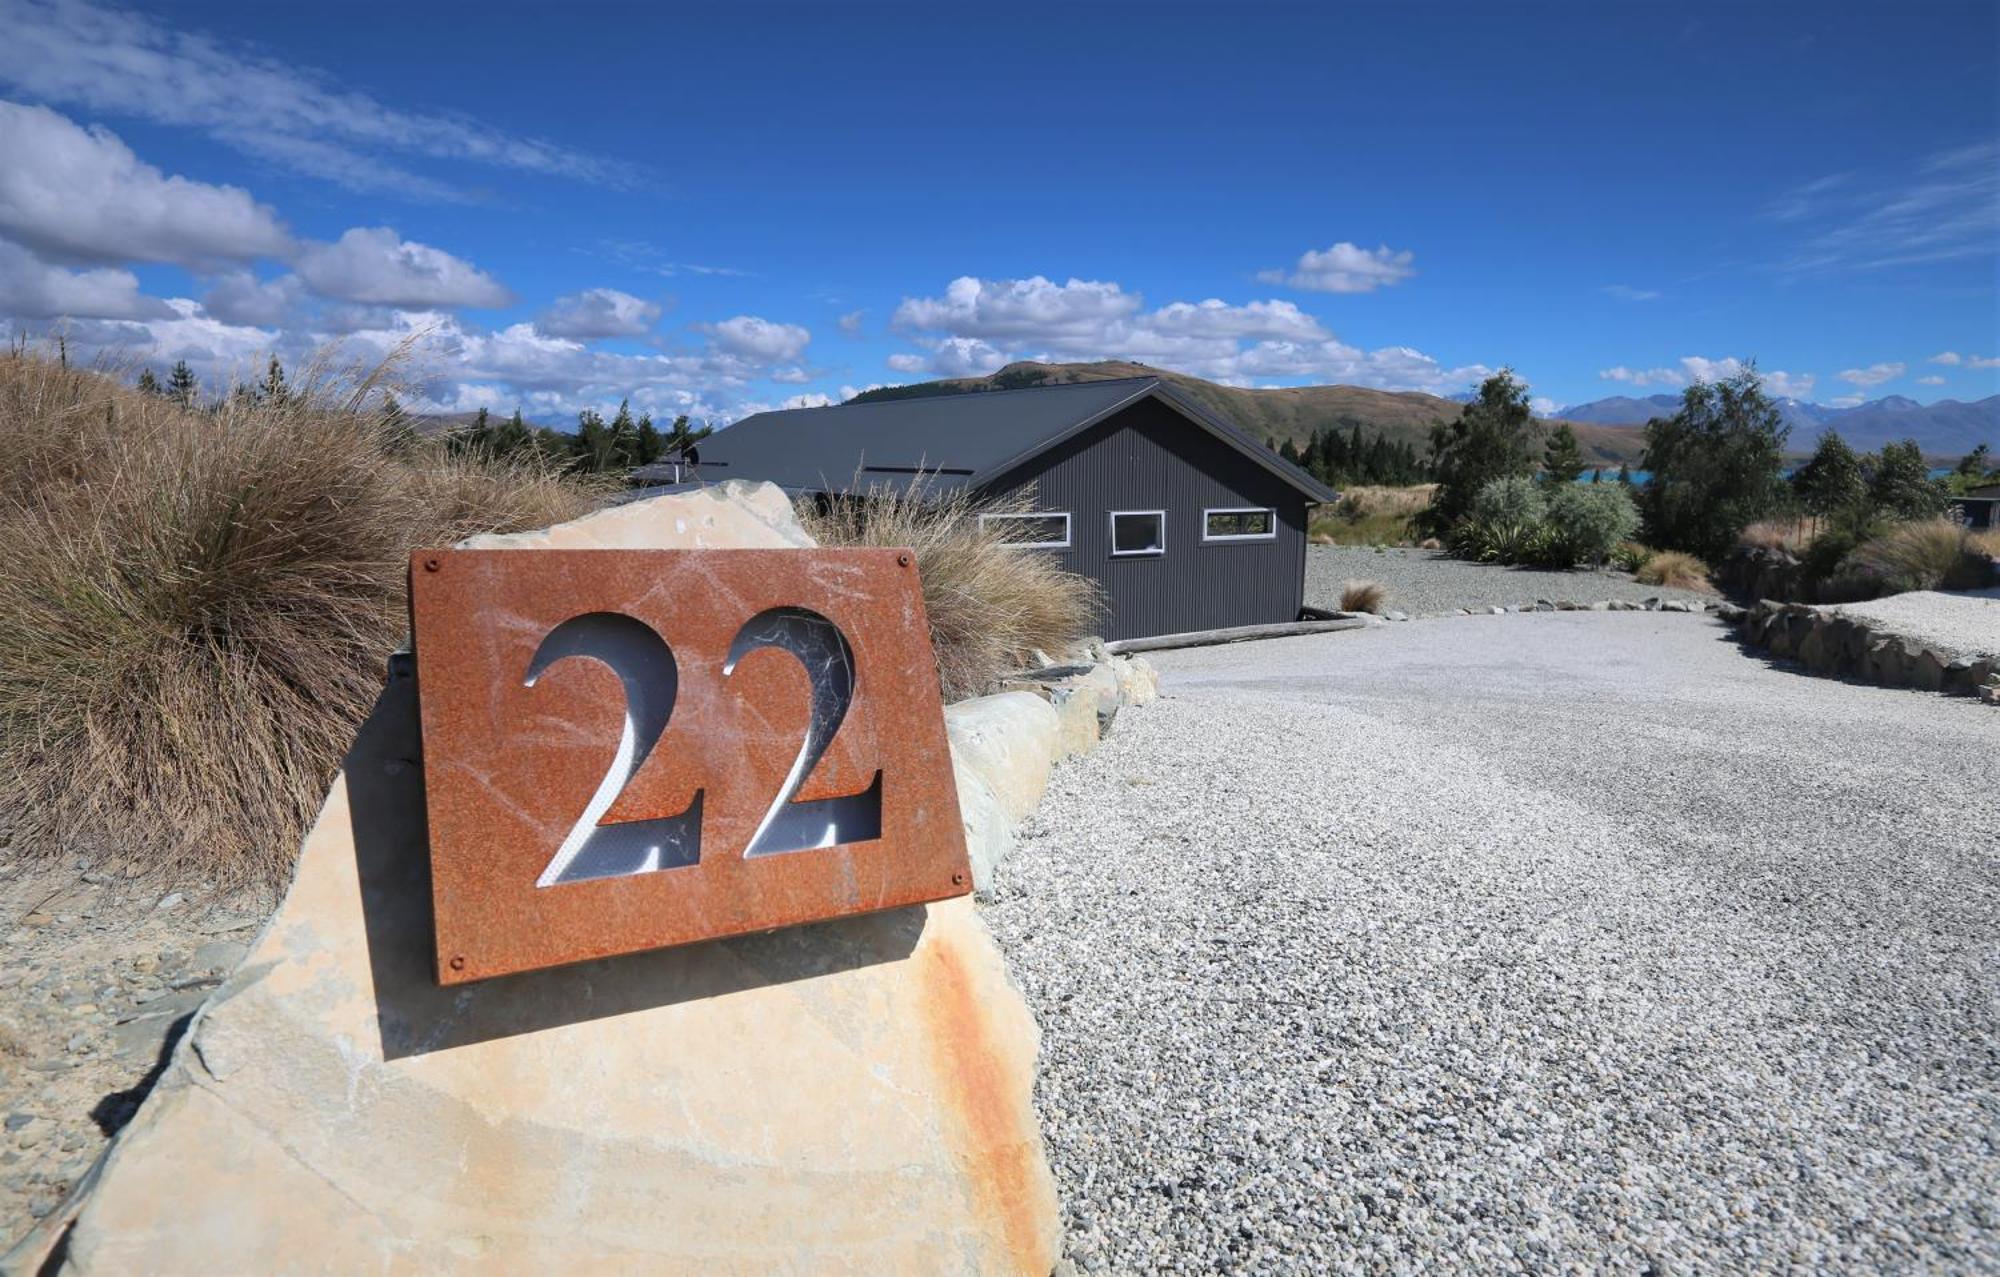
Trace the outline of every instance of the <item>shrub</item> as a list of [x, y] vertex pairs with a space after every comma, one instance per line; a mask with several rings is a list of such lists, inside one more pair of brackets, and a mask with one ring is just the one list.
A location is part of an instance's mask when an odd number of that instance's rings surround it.
[[1452, 553], [1458, 557], [1479, 562], [1506, 564], [1540, 563], [1548, 561], [1553, 545], [1553, 537], [1547, 525], [1539, 522], [1519, 522], [1474, 517], [1463, 521], [1453, 529], [1448, 544]]
[[1527, 386], [1505, 369], [1483, 382], [1474, 400], [1464, 408], [1457, 420], [1432, 426], [1430, 438], [1431, 462], [1438, 481], [1429, 506], [1420, 519], [1427, 534], [1446, 535], [1470, 513], [1478, 492], [1491, 480], [1512, 476], [1531, 477], [1536, 465], [1530, 449], [1535, 430]]
[[1711, 590], [1707, 565], [1694, 556], [1678, 551], [1662, 551], [1650, 555], [1635, 572], [1635, 579], [1644, 584], [1692, 590]]
[[1580, 560], [1602, 564], [1618, 544], [1631, 536], [1640, 523], [1636, 505], [1621, 485], [1587, 485], [1571, 483], [1557, 490], [1549, 503], [1548, 517], [1555, 543], [1560, 547], [1560, 556], [1572, 563]]
[[1947, 588], [1974, 588], [1985, 585], [1990, 569], [1985, 557], [1974, 549], [1966, 529], [1951, 520], [1939, 518], [1899, 524], [1856, 548], [1843, 565], [1848, 571], [1877, 578], [1893, 592]]
[[989, 691], [1000, 674], [1028, 665], [1034, 650], [1060, 653], [1088, 634], [1102, 608], [1101, 590], [1094, 581], [1063, 569], [1052, 556], [1017, 546], [1020, 524], [1004, 519], [981, 525], [980, 514], [1026, 513], [1032, 509], [1032, 493], [976, 501], [959, 492], [937, 492], [921, 479], [904, 487], [884, 485], [822, 505], [809, 499], [798, 505], [803, 524], [823, 546], [908, 546], [916, 553], [941, 689], [947, 702]]
[[405, 636], [407, 552], [481, 532], [528, 528], [572, 518], [599, 502], [601, 490], [538, 468], [447, 457], [440, 446], [393, 437], [379, 407], [387, 368], [346, 372], [317, 362], [277, 398], [236, 395], [207, 410], [24, 352], [0, 360], [0, 765], [0, 797], [18, 844], [52, 855], [99, 842], [166, 876], [228, 887], [280, 879], [341, 755], [380, 690], [386, 656]]
[[1344, 583], [1339, 610], [1346, 612], [1380, 613], [1387, 598], [1386, 588], [1379, 583], [1367, 580], [1351, 580]]
[[1511, 476], [1490, 481], [1481, 487], [1474, 501], [1472, 512], [1474, 518], [1497, 524], [1536, 524], [1545, 518], [1547, 507], [1542, 491], [1533, 481], [1523, 476]]
[[1654, 553], [1650, 548], [1636, 541], [1624, 540], [1613, 548], [1610, 555], [1610, 560], [1613, 565], [1626, 572], [1636, 572]]

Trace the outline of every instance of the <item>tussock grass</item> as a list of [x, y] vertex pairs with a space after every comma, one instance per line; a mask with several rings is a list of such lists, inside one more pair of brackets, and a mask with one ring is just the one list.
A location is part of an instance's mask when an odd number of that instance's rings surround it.
[[1651, 554], [1638, 566], [1634, 574], [1636, 580], [1643, 584], [1691, 590], [1708, 591], [1713, 590], [1707, 565], [1697, 557], [1678, 551], [1660, 551]]
[[1748, 525], [1739, 536], [1740, 544], [1755, 549], [1780, 550], [1801, 557], [1810, 546], [1818, 533], [1818, 522], [1805, 519], [1782, 519], [1762, 521]]
[[1968, 529], [1949, 519], [1939, 518], [1902, 523], [1856, 548], [1844, 563], [1846, 569], [1880, 580], [1894, 591], [1975, 588], [1986, 584], [1990, 570], [1985, 554], [1974, 549]]
[[177, 881], [227, 888], [281, 880], [341, 755], [381, 687], [386, 656], [404, 637], [407, 552], [480, 532], [533, 528], [576, 516], [598, 503], [600, 490], [542, 469], [447, 457], [440, 447], [392, 429], [376, 409], [395, 365], [346, 369], [325, 358], [300, 371], [283, 403], [232, 397], [212, 408], [192, 408], [126, 387], [112, 377], [23, 352], [0, 358], [0, 800], [15, 842], [33, 856], [91, 845]]
[[807, 531], [826, 546], [909, 546], [916, 554], [943, 697], [948, 702], [988, 692], [1001, 674], [1029, 665], [1036, 649], [1055, 655], [1087, 636], [1102, 610], [1102, 592], [1095, 581], [1063, 569], [1052, 556], [1019, 547], [1019, 525], [1003, 520], [981, 525], [979, 515], [1030, 512], [1031, 494], [974, 501], [963, 493], [935, 491], [921, 479], [907, 486], [878, 485], [859, 495], [821, 503], [807, 498], [797, 505]]
[[2000, 558], [2000, 527], [1969, 534], [1967, 544], [1975, 553], [1982, 554], [1990, 558]]
[[1418, 539], [1413, 519], [1428, 506], [1436, 485], [1426, 484], [1407, 487], [1361, 486], [1344, 489], [1337, 504], [1316, 508], [1309, 522], [1309, 541], [1324, 545], [1409, 545]]
[[1387, 589], [1381, 584], [1371, 580], [1349, 580], [1343, 585], [1339, 610], [1346, 612], [1380, 613], [1387, 599]]

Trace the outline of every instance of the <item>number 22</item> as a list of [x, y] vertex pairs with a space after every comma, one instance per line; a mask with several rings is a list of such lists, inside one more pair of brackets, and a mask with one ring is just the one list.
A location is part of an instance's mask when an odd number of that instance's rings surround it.
[[[668, 724], [678, 692], [678, 668], [670, 646], [650, 626], [626, 614], [599, 612], [572, 617], [544, 635], [530, 663], [523, 686], [534, 687], [543, 671], [563, 660], [579, 656], [597, 660], [615, 673], [623, 686], [625, 714], [617, 752], [594, 793], [537, 880], [538, 887], [685, 867], [699, 862], [703, 791], [698, 790], [686, 810], [671, 816], [609, 824], [599, 823], [650, 754]], [[850, 642], [833, 622], [811, 609], [779, 606], [750, 617], [733, 638], [721, 673], [727, 679], [746, 655], [769, 646], [793, 654], [809, 676], [811, 715], [797, 758], [742, 854], [747, 858], [823, 848], [881, 837], [881, 782], [879, 770], [862, 793], [802, 802], [793, 799], [836, 735], [852, 703], [855, 667]]]

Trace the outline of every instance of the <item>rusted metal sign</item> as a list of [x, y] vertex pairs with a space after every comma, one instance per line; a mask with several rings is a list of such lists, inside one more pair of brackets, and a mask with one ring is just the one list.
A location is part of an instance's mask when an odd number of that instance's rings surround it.
[[917, 570], [906, 550], [654, 550], [418, 551], [410, 580], [441, 984], [942, 899], [970, 891], [967, 858]]

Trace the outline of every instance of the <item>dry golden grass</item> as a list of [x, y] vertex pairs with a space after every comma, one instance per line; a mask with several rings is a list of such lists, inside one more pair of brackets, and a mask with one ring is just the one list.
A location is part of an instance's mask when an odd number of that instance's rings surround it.
[[1429, 505], [1435, 484], [1404, 487], [1362, 486], [1344, 489], [1339, 503], [1315, 508], [1309, 523], [1309, 542], [1323, 545], [1405, 545], [1415, 543], [1414, 517]]
[[1805, 519], [1763, 521], [1746, 526], [1740, 537], [1740, 544], [1753, 548], [1785, 551], [1796, 556], [1801, 555], [1808, 549], [1817, 535], [1818, 525], [1816, 521]]
[[1634, 574], [1636, 580], [1644, 584], [1689, 590], [1712, 591], [1708, 566], [1693, 555], [1677, 551], [1660, 551], [1652, 554], [1641, 563]]
[[2000, 558], [2000, 527], [1970, 534], [1967, 539], [1967, 544], [1975, 553], [1982, 554], [1990, 558]]
[[936, 492], [921, 480], [908, 486], [877, 485], [861, 497], [836, 499], [824, 508], [808, 498], [797, 505], [802, 524], [824, 546], [908, 546], [916, 553], [942, 693], [947, 702], [990, 691], [999, 675], [1028, 665], [1035, 650], [1057, 655], [1088, 634], [1102, 609], [1101, 591], [1096, 582], [1061, 568], [1054, 557], [1018, 546], [1018, 524], [1003, 520], [980, 525], [981, 514], [1027, 513], [1032, 507], [1030, 494], [975, 501], [958, 492]]
[[1843, 566], [1877, 579], [1898, 591], [1984, 586], [1989, 572], [1985, 554], [1975, 549], [1967, 529], [1952, 520], [1941, 518], [1901, 523], [1853, 550]]
[[1351, 612], [1380, 613], [1387, 598], [1387, 589], [1379, 583], [1369, 580], [1348, 580], [1343, 585], [1339, 611]]
[[212, 409], [193, 409], [27, 352], [0, 359], [0, 799], [18, 846], [46, 856], [87, 844], [182, 882], [229, 887], [280, 880], [340, 758], [381, 686], [386, 655], [404, 638], [407, 552], [481, 532], [537, 527], [578, 515], [599, 502], [603, 490], [541, 470], [446, 457], [438, 446], [393, 434], [375, 412], [389, 369], [345, 370], [324, 361], [300, 372], [284, 404], [232, 398]]

